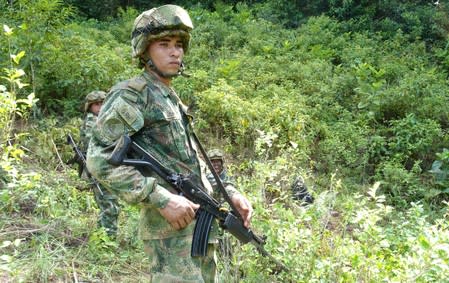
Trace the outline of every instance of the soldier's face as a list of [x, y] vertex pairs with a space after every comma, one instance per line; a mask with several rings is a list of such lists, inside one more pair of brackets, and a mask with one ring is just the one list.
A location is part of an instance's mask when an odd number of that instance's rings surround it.
[[90, 105], [90, 109], [91, 113], [92, 113], [97, 116], [98, 116], [99, 113], [101, 109], [102, 103], [103, 102], [95, 102]]
[[211, 160], [212, 165], [216, 173], [219, 174], [221, 173], [223, 169], [223, 165], [221, 160], [217, 159], [213, 159], [215, 160]]
[[151, 43], [148, 47], [147, 52], [149, 52], [149, 55], [157, 69], [164, 74], [169, 76], [173, 76], [177, 74], [181, 66], [182, 61], [184, 54], [183, 46], [181, 38], [178, 36], [167, 36]]

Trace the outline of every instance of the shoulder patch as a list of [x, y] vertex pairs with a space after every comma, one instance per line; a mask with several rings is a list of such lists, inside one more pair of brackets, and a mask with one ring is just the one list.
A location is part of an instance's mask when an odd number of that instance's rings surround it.
[[127, 103], [126, 101], [119, 97], [114, 105], [114, 108], [123, 120], [127, 125], [129, 127], [132, 129], [132, 132], [136, 132], [142, 128], [143, 126], [143, 116], [140, 111], [136, 108]]
[[105, 145], [110, 145], [123, 135], [127, 133], [131, 135], [133, 134], [142, 128], [144, 124], [144, 120], [140, 110], [121, 97], [121, 96], [117, 96], [106, 111], [102, 111], [97, 121], [97, 126], [94, 132], [95, 137]]
[[123, 92], [121, 95], [122, 99], [123, 97], [124, 99], [132, 102], [135, 103], [138, 101], [138, 97], [137, 94], [129, 92]]
[[131, 79], [128, 83], [128, 87], [139, 92], [140, 92], [144, 89], [147, 84], [148, 83], [144, 80], [140, 78], [134, 78], [136, 79]]

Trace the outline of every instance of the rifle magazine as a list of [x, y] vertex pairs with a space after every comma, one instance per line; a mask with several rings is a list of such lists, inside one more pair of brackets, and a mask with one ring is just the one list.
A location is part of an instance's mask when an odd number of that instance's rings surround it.
[[205, 256], [207, 253], [208, 242], [209, 238], [209, 234], [212, 226], [212, 222], [214, 218], [214, 215], [200, 208], [197, 213], [197, 218], [194, 231], [191, 249], [191, 257]]

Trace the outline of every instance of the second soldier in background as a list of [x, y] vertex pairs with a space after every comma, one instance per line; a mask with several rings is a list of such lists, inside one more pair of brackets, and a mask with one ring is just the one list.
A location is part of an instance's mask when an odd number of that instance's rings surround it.
[[[120, 211], [120, 209], [117, 196], [114, 195], [101, 185], [101, 192], [98, 187], [94, 185], [90, 185], [94, 195], [95, 199], [100, 211], [98, 219], [98, 226], [103, 228], [106, 232], [108, 236], [114, 239], [116, 238], [118, 223], [118, 218]], [[90, 140], [92, 136], [92, 130], [95, 128], [98, 115], [101, 109], [103, 102], [106, 97], [106, 93], [102, 91], [92, 91], [86, 96], [85, 100], [84, 109], [85, 115], [83, 124], [80, 129], [81, 149], [85, 155]], [[85, 169], [82, 174], [83, 178], [89, 181]]]

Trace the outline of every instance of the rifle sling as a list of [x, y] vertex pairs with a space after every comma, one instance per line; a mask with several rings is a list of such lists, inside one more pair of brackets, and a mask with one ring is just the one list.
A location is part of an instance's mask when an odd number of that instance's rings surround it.
[[233, 213], [236, 216], [240, 219], [243, 220], [243, 219], [239, 212], [234, 205], [231, 200], [228, 193], [227, 193], [221, 180], [217, 173], [215, 171], [210, 160], [205, 151], [195, 132], [194, 132], [192, 128], [192, 135], [201, 153], [204, 158], [206, 163], [214, 178], [217, 184], [217, 186], [220, 192], [223, 196], [225, 200], [230, 206]]
[[181, 112], [184, 123], [190, 128], [191, 134], [201, 153], [203, 157], [217, 184], [218, 189], [223, 196], [226, 202], [230, 205], [231, 209], [236, 216], [243, 221], [243, 219], [239, 212], [234, 205], [231, 200], [228, 193], [226, 191], [220, 178], [214, 169], [210, 160], [193, 128], [192, 124], [186, 109], [182, 107], [183, 104], [177, 95], [175, 98], [178, 100], [180, 113]]

